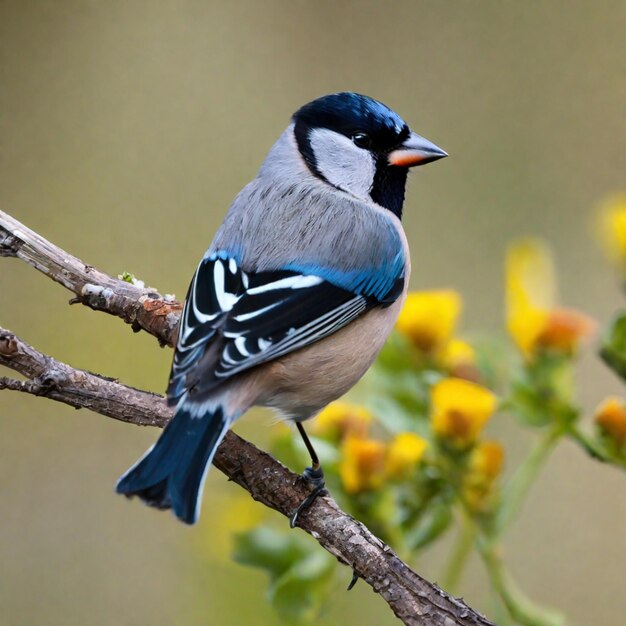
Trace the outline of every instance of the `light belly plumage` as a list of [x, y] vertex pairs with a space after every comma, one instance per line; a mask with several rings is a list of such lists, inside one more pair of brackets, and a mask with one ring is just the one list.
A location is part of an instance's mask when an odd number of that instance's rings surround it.
[[261, 374], [264, 378], [263, 388], [270, 391], [258, 398], [255, 404], [275, 408], [285, 417], [298, 421], [306, 420], [316, 414], [329, 403], [343, 395], [358, 382], [372, 364], [385, 342], [394, 325], [405, 297], [405, 292], [389, 307], [372, 309], [354, 322], [327, 338], [289, 355], [267, 366], [266, 371]]

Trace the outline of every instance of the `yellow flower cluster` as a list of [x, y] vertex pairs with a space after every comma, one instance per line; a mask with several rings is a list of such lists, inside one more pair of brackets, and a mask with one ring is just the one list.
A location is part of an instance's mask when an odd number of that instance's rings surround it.
[[549, 351], [567, 355], [575, 353], [582, 341], [592, 335], [595, 329], [595, 324], [591, 318], [577, 311], [557, 306], [555, 273], [550, 253], [544, 244], [536, 240], [528, 239], [513, 244], [508, 250], [506, 263], [507, 325], [510, 333], [523, 355], [529, 360], [542, 351]]
[[461, 311], [462, 303], [459, 294], [452, 290], [437, 290], [433, 291], [413, 292], [408, 295], [397, 322], [397, 327], [399, 331], [410, 339], [415, 346], [425, 352], [430, 353], [441, 348], [451, 337]]
[[346, 493], [356, 493], [378, 489], [383, 485], [385, 481], [406, 478], [413, 472], [422, 459], [428, 445], [426, 440], [418, 435], [408, 432], [397, 434], [389, 443], [374, 439], [350, 436], [345, 439], [341, 447], [342, 457], [339, 468], [339, 473]]
[[344, 488], [347, 493], [355, 493], [374, 490], [382, 486], [384, 477], [384, 469], [386, 446], [383, 442], [373, 439], [350, 436], [343, 442], [341, 450], [342, 456], [339, 468], [340, 477]]
[[369, 433], [372, 416], [365, 407], [345, 402], [334, 402], [324, 409], [316, 419], [312, 431], [315, 434], [340, 444], [341, 460], [339, 466], [339, 473], [345, 492], [356, 493], [378, 489], [388, 480], [400, 479], [410, 476], [422, 459], [427, 447], [427, 440], [409, 431], [398, 434], [388, 443], [371, 437]]
[[[497, 398], [491, 391], [475, 383], [451, 376], [438, 382], [431, 387], [430, 418], [433, 435], [440, 443], [440, 454], [452, 453], [451, 458], [465, 465], [460, 494], [472, 511], [482, 511], [490, 504], [495, 492], [495, 486], [503, 464], [503, 450], [499, 444], [489, 441], [479, 442], [482, 431], [497, 407]], [[412, 432], [401, 432], [388, 441], [382, 441], [370, 435], [373, 416], [365, 407], [345, 402], [334, 402], [321, 412], [314, 424], [312, 432], [338, 444], [340, 453], [338, 472], [344, 489], [348, 495], [378, 490], [391, 481], [410, 479], [423, 461], [429, 445], [426, 439]]]
[[388, 478], [395, 479], [406, 478], [422, 459], [427, 448], [428, 444], [426, 440], [415, 433], [408, 432], [404, 432], [395, 436], [388, 445], [385, 466], [385, 473]]
[[496, 492], [497, 480], [502, 472], [504, 461], [504, 448], [496, 441], [483, 441], [472, 450], [468, 463], [467, 470], [463, 478], [462, 496], [469, 509], [477, 513], [486, 511], [492, 505]]
[[462, 310], [462, 301], [460, 296], [455, 290], [434, 290], [409, 293], [397, 322], [397, 330], [408, 339], [422, 353], [436, 360], [444, 369], [461, 377], [475, 378], [475, 356], [473, 348], [467, 343], [453, 336]]
[[440, 381], [431, 388], [431, 424], [433, 432], [444, 448], [454, 452], [469, 452], [469, 456], [454, 454], [452, 458], [458, 463], [464, 463], [461, 494], [468, 507], [475, 512], [485, 511], [490, 505], [496, 492], [497, 481], [503, 466], [504, 450], [499, 443], [491, 441], [478, 441], [486, 424], [497, 408], [497, 398], [491, 391], [479, 385], [466, 380], [455, 378], [448, 378]]
[[437, 437], [451, 447], [458, 449], [465, 449], [475, 444], [485, 425], [496, 409], [497, 399], [491, 391], [475, 383], [457, 378], [448, 378], [440, 381], [431, 388], [431, 422], [433, 431]]

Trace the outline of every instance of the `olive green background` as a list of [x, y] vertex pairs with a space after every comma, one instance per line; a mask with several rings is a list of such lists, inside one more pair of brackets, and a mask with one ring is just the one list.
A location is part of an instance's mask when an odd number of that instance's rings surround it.
[[[594, 211], [605, 194], [626, 188], [626, 3], [619, 1], [402, 0], [373, 2], [29, 1], [0, 1], [0, 207], [86, 261], [114, 274], [129, 270], [163, 292], [184, 295], [189, 278], [234, 195], [254, 175], [267, 150], [300, 104], [331, 91], [354, 90], [376, 97], [398, 111], [413, 128], [448, 151], [451, 157], [411, 175], [404, 220], [412, 250], [414, 288], [453, 286], [466, 298], [465, 329], [503, 332], [503, 254], [508, 240], [526, 234], [540, 234], [554, 245], [563, 301], [605, 322], [622, 303], [618, 278], [603, 258], [593, 234]], [[202, 522], [193, 528], [113, 494], [115, 480], [157, 436], [156, 430], [134, 428], [94, 414], [7, 392], [0, 395], [0, 626], [277, 624], [265, 597], [264, 575], [232, 564], [228, 558], [229, 503], [238, 500], [237, 490], [216, 471], [207, 479]], [[626, 562], [626, 476], [592, 461], [566, 443], [548, 466], [507, 542], [507, 559], [525, 589], [538, 600], [564, 608], [575, 624], [623, 624], [626, 607], [623, 582]], [[171, 355], [146, 334], [133, 335], [120, 321], [67, 303], [69, 294], [17, 260], [0, 259], [0, 323], [61, 360], [155, 391], [164, 390]], [[396, 623], [386, 606], [362, 583], [347, 595], [348, 570], [319, 626], [353, 622], [365, 626]], [[579, 371], [580, 399], [589, 410], [607, 393], [622, 387], [594, 356], [590, 346]], [[472, 563], [461, 590], [471, 605], [490, 611], [486, 582], [479, 563]], [[510, 467], [531, 441], [503, 418], [490, 429], [507, 444]], [[262, 446], [271, 417], [260, 413], [237, 428]], [[437, 579], [444, 551], [435, 548], [416, 564], [421, 574]]]

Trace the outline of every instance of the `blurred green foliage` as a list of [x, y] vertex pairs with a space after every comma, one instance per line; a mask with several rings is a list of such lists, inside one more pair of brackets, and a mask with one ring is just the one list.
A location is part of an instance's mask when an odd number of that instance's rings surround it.
[[235, 539], [234, 557], [237, 562], [264, 570], [270, 577], [268, 593], [269, 600], [276, 608], [281, 616], [291, 624], [312, 624], [319, 617], [322, 601], [326, 596], [332, 581], [335, 560], [327, 553], [321, 550], [312, 550], [309, 542], [300, 534], [292, 533], [287, 536], [264, 525], [250, 531], [238, 534]]

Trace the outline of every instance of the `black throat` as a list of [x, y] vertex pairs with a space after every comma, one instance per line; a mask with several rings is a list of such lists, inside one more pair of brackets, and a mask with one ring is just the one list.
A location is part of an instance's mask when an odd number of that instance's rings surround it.
[[372, 200], [389, 210], [401, 220], [404, 200], [408, 169], [389, 165], [387, 161], [386, 155], [380, 155], [377, 160], [377, 165], [372, 188], [370, 193]]
[[[376, 158], [376, 170], [370, 196], [374, 202], [389, 210], [401, 220], [408, 169], [389, 165], [387, 159], [387, 154], [379, 153]], [[294, 134], [299, 151], [312, 174], [329, 184], [331, 184], [323, 175], [318, 168], [314, 152], [311, 146], [309, 135], [310, 128], [299, 120], [294, 126]]]

